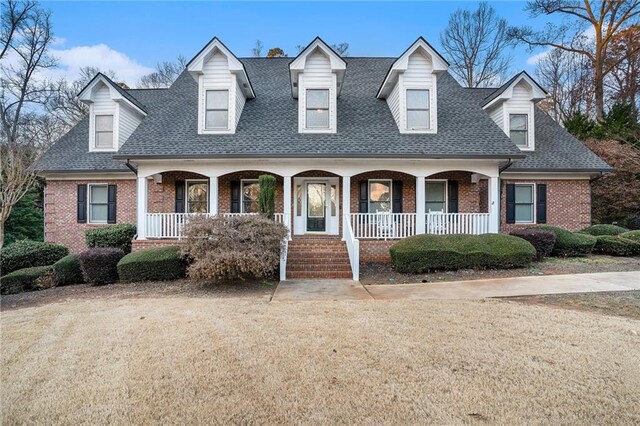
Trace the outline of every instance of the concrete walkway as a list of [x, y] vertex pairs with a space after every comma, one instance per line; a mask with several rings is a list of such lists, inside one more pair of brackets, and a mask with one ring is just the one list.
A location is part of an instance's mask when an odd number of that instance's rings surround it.
[[385, 300], [404, 299], [411, 300], [434, 299], [469, 299], [546, 294], [577, 293], [640, 290], [640, 271], [618, 272], [538, 276], [422, 284], [365, 285], [349, 280], [296, 280], [281, 282], [276, 289], [271, 301], [278, 302], [333, 300]]

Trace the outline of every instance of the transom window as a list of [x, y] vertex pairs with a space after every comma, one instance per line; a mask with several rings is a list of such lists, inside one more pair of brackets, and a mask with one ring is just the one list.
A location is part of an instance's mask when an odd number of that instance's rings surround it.
[[306, 89], [306, 128], [313, 129], [329, 129], [329, 89]]
[[519, 147], [528, 147], [528, 114], [510, 114], [510, 137], [513, 142]]
[[425, 184], [425, 198], [426, 202], [425, 207], [427, 213], [434, 212], [447, 212], [446, 198], [447, 182], [445, 181], [427, 181]]
[[534, 223], [534, 184], [515, 184], [515, 223]]
[[258, 180], [242, 180], [242, 194], [241, 213], [258, 213], [259, 184]]
[[411, 130], [428, 129], [430, 128], [429, 90], [408, 89], [406, 92], [406, 101], [407, 129]]
[[107, 223], [108, 217], [108, 185], [89, 185], [89, 223]]
[[206, 93], [205, 129], [228, 129], [228, 124], [229, 95], [228, 90], [207, 90]]
[[100, 149], [114, 149], [113, 121], [113, 115], [95, 115], [95, 148]]
[[187, 203], [187, 213], [207, 213], [208, 209], [208, 181], [186, 181]]
[[392, 190], [392, 185], [391, 180], [369, 180], [369, 213], [391, 213], [392, 209], [392, 202], [391, 204], [392, 196], [391, 192]]

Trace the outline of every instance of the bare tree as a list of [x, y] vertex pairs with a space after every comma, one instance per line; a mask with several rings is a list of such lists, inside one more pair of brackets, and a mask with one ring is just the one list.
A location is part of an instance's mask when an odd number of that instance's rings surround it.
[[179, 55], [175, 62], [167, 61], [159, 62], [156, 66], [156, 71], [142, 77], [138, 84], [139, 88], [168, 88], [182, 72], [185, 69], [187, 62], [183, 56]]
[[446, 27], [440, 38], [441, 45], [451, 61], [450, 69], [466, 87], [480, 87], [495, 86], [503, 80], [509, 67], [510, 58], [506, 51], [509, 41], [506, 35], [507, 21], [498, 17], [494, 9], [483, 1], [475, 11], [459, 9], [452, 14]]
[[1, 123], [0, 156], [0, 249], [4, 239], [4, 225], [13, 207], [34, 183], [37, 177], [35, 167], [48, 140], [38, 137], [39, 133], [27, 131], [33, 122], [33, 116], [47, 101], [52, 92], [52, 86], [38, 75], [43, 71], [55, 66], [55, 59], [48, 55], [48, 49], [53, 38], [49, 12], [42, 9], [32, 2], [15, 2], [11, 0], [2, 7], [0, 21], [2, 25], [2, 44], [0, 52], [4, 52], [0, 60], [0, 119]]
[[252, 49], [252, 55], [255, 57], [261, 57], [264, 46], [261, 40], [256, 40], [255, 46]]
[[[526, 7], [532, 17], [537, 17], [542, 15], [563, 17], [564, 21], [560, 24], [548, 23], [544, 30], [537, 31], [528, 26], [508, 28], [508, 34], [513, 40], [527, 44], [531, 48], [542, 46], [549, 46], [582, 55], [588, 58], [591, 63], [593, 71], [596, 118], [601, 123], [604, 117], [605, 101], [604, 81], [608, 74], [614, 70], [623, 59], [615, 61], [607, 61], [608, 50], [616, 34], [635, 21], [640, 14], [640, 0], [529, 0]], [[585, 36], [585, 29], [591, 29], [594, 34], [593, 38]], [[640, 52], [640, 47], [631, 52], [634, 56]], [[591, 43], [585, 48], [584, 42], [585, 38]]]
[[612, 104], [618, 102], [631, 105], [638, 111], [640, 110], [640, 55], [637, 51], [640, 47], [640, 25], [632, 25], [614, 36], [607, 58], [608, 63], [617, 63], [605, 81], [605, 89]]
[[345, 57], [349, 56], [349, 43], [343, 42], [342, 43], [332, 44], [331, 43], [331, 48], [337, 53], [341, 56]]

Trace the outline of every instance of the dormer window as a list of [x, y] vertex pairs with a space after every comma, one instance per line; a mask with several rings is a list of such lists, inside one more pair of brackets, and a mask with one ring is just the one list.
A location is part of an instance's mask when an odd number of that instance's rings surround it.
[[206, 90], [206, 102], [205, 125], [206, 129], [228, 129], [229, 90]]
[[510, 114], [509, 118], [510, 132], [510, 138], [518, 147], [522, 148], [526, 148], [529, 146], [528, 139], [528, 114]]
[[311, 129], [329, 129], [329, 89], [308, 89], [306, 92], [306, 128]]
[[407, 126], [407, 130], [422, 130], [430, 128], [430, 107], [429, 90], [424, 90], [410, 89], [406, 91], [406, 104]]
[[95, 149], [102, 150], [110, 150], [114, 149], [114, 135], [113, 128], [114, 119], [113, 115], [95, 115]]

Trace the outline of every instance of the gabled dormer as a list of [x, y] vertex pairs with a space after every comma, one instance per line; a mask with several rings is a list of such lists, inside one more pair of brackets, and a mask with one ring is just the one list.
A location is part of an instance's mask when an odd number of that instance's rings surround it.
[[377, 97], [386, 100], [398, 127], [400, 133], [437, 133], [437, 75], [447, 71], [449, 64], [424, 38], [420, 37], [392, 64], [379, 90]]
[[536, 81], [523, 70], [507, 82], [483, 101], [483, 107], [491, 117], [512, 141], [523, 151], [535, 151], [535, 103], [545, 98], [547, 93]]
[[337, 99], [341, 91], [347, 64], [339, 55], [317, 36], [289, 65], [292, 95], [298, 100], [298, 115], [299, 133], [337, 133]]
[[132, 96], [105, 75], [98, 73], [78, 95], [79, 100], [89, 105], [89, 138], [88, 143], [90, 152], [102, 152], [117, 151], [129, 137], [147, 114], [143, 106]]
[[218, 38], [214, 37], [187, 65], [187, 69], [198, 84], [198, 134], [234, 134], [246, 100], [256, 98], [244, 66], [238, 59]]

